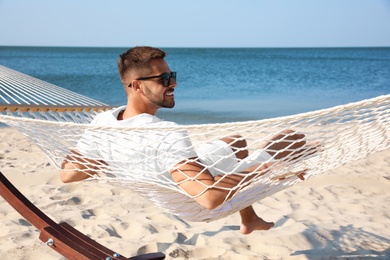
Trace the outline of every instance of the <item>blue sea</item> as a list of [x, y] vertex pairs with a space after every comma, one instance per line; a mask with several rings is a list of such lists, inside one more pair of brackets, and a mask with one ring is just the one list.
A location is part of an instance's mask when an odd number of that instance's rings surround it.
[[[161, 109], [157, 115], [166, 120], [170, 120], [183, 124], [216, 123], [263, 119], [289, 115], [321, 109], [374, 97], [390, 93], [390, 48], [162, 48], [167, 54], [167, 61], [172, 71], [178, 71], [178, 85], [175, 91], [176, 106], [172, 109]], [[114, 106], [126, 104], [125, 95], [117, 72], [116, 63], [118, 56], [127, 48], [25, 47], [0, 47], [0, 64]]]

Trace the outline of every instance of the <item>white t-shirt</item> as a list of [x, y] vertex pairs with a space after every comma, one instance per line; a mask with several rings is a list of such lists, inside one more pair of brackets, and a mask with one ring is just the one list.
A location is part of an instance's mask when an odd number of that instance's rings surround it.
[[[103, 160], [109, 165], [111, 171], [115, 172], [115, 175], [119, 177], [125, 177], [128, 169], [128, 173], [136, 173], [139, 178], [148, 178], [157, 176], [170, 178], [169, 170], [174, 166], [184, 160], [197, 157], [197, 152], [192, 148], [192, 144], [187, 132], [183, 130], [163, 131], [160, 128], [155, 131], [151, 128], [168, 127], [176, 127], [177, 123], [164, 121], [155, 116], [148, 114], [142, 114], [123, 120], [117, 120], [118, 114], [126, 108], [123, 106], [111, 111], [101, 113], [95, 117], [91, 123], [94, 126], [102, 126], [103, 130], [88, 130], [84, 135], [77, 145], [79, 152], [88, 158]], [[122, 127], [129, 130], [115, 129], [108, 131], [103, 129], [108, 126], [111, 127]], [[136, 129], [141, 127], [146, 127], [149, 129]]]

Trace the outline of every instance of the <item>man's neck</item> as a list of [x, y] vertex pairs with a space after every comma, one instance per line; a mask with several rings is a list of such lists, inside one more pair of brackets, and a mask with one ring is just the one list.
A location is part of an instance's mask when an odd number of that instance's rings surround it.
[[118, 116], [117, 117], [118, 120], [124, 120], [138, 115], [146, 113], [151, 115], [155, 115], [155, 113], [151, 113], [146, 111], [141, 111], [127, 107], [126, 108], [126, 109], [119, 112]]
[[123, 111], [120, 111], [117, 117], [117, 120], [123, 120], [124, 119], [124, 115], [123, 117], [125, 110], [121, 110]]

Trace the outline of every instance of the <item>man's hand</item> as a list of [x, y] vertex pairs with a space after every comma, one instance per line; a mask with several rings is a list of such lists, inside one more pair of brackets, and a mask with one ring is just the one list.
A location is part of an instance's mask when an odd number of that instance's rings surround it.
[[60, 178], [62, 182], [66, 183], [80, 181], [88, 178], [98, 173], [103, 168], [108, 165], [103, 161], [99, 161], [86, 158], [81, 154], [78, 151], [72, 150], [70, 154], [67, 155], [61, 166], [60, 174]]

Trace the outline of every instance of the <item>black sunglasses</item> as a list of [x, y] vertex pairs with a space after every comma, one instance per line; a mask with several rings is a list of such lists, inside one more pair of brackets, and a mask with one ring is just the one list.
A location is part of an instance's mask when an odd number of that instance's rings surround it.
[[[135, 80], [147, 80], [155, 78], [161, 78], [163, 81], [163, 85], [164, 87], [168, 87], [170, 85], [170, 81], [172, 77], [176, 82], [176, 77], [177, 73], [175, 72], [171, 72], [169, 73], [164, 73], [160, 75], [156, 76], [151, 76], [138, 78]], [[131, 83], [130, 82], [129, 87], [131, 87]]]

